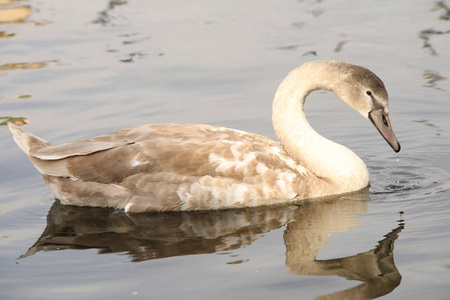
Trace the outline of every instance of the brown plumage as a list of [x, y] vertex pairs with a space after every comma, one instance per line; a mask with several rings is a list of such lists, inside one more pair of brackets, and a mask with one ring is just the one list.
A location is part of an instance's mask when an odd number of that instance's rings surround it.
[[303, 105], [306, 97], [312, 90], [327, 89], [334, 91], [339, 98], [372, 121], [394, 150], [398, 152], [400, 147], [389, 123], [387, 93], [382, 82], [375, 74], [361, 67], [340, 62], [319, 61], [306, 64], [292, 71], [281, 84], [275, 96], [273, 107], [273, 123], [275, 131], [282, 144], [259, 135], [221, 127], [193, 124], [156, 124], [125, 129], [105, 135], [81, 141], [55, 146], [9, 122], [9, 126], [15, 140], [43, 176], [50, 189], [63, 204], [122, 208], [129, 212], [173, 210], [199, 210], [233, 208], [271, 204], [356, 191], [367, 186], [369, 181], [368, 171], [361, 159], [349, 149], [325, 139], [312, 129], [304, 116]]
[[[225, 128], [194, 124], [156, 124], [121, 130], [110, 134], [81, 141], [54, 146], [44, 142], [33, 147], [29, 154], [30, 159], [43, 176], [53, 193], [64, 203], [85, 206], [111, 206], [135, 212], [157, 210], [187, 210], [253, 206], [285, 201], [300, 196], [309, 197], [304, 175], [313, 175], [292, 160], [277, 142], [261, 136]], [[280, 183], [287, 176], [299, 188], [294, 192]], [[11, 131], [24, 131], [20, 127], [10, 124]], [[226, 193], [231, 193], [232, 200], [225, 201]]]

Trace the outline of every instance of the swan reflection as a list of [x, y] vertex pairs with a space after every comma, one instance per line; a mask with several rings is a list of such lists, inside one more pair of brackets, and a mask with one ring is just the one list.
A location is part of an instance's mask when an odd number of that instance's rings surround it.
[[87, 208], [61, 205], [58, 201], [51, 207], [47, 219], [47, 227], [38, 240], [21, 258], [33, 255], [40, 251], [47, 251], [69, 249], [98, 249], [100, 253], [127, 253], [134, 262], [178, 256], [228, 251], [250, 245], [268, 231], [285, 226], [284, 241], [286, 248], [286, 266], [292, 274], [323, 276], [335, 275], [352, 280], [362, 281], [364, 283], [350, 289], [319, 297], [321, 299], [346, 299], [375, 298], [389, 293], [400, 284], [401, 276], [393, 261], [393, 245], [404, 225], [401, 223], [384, 237], [374, 249], [347, 257], [324, 260], [316, 260], [317, 253], [325, 244], [329, 236], [335, 233], [349, 230], [358, 224], [358, 216], [366, 211], [366, 202], [360, 199], [367, 198], [367, 191], [364, 192], [317, 201], [304, 201], [298, 205], [291, 205], [219, 211], [133, 214], [127, 214], [104, 208]]

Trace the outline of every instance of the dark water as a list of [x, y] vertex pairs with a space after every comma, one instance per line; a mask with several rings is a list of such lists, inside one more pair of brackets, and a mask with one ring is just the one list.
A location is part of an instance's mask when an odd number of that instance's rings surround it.
[[55, 1], [18, 1], [0, 6], [0, 116], [26, 117], [30, 123], [26, 128], [51, 142], [63, 143], [145, 123], [176, 122], [208, 123], [254, 132], [274, 138], [270, 119], [272, 98], [279, 83], [288, 71], [307, 61], [318, 59], [337, 59], [368, 67], [383, 79], [389, 91], [391, 120], [403, 150], [397, 157], [370, 124], [328, 93], [320, 92], [311, 95], [307, 103], [308, 119], [321, 134], [352, 149], [366, 162], [371, 174], [371, 188], [360, 193], [287, 206], [220, 212], [127, 215], [104, 209], [91, 209], [62, 206], [54, 200], [35, 169], [14, 143], [5, 127], [0, 128], [0, 299], [177, 299], [181, 296], [186, 299], [354, 299], [384, 296], [388, 299], [447, 299], [450, 291], [450, 141], [449, 137], [450, 91], [450, 3], [435, 1], [230, 1], [216, 2], [194, 1]]

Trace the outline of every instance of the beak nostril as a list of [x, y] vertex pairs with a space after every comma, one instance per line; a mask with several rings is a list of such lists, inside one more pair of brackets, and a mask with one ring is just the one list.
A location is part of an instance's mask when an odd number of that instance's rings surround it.
[[384, 114], [382, 117], [383, 124], [388, 127], [389, 127], [387, 120]]

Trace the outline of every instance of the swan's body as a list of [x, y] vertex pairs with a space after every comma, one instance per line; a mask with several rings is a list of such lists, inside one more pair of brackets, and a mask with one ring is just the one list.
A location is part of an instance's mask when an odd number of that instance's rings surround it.
[[395, 151], [399, 151], [400, 147], [389, 123], [387, 93], [381, 80], [369, 70], [342, 62], [318, 61], [305, 64], [289, 73], [278, 89], [273, 104], [273, 125], [281, 144], [263, 136], [231, 129], [206, 125], [188, 124], [165, 124], [147, 125], [126, 129], [91, 139], [55, 146], [10, 123], [10, 128], [16, 142], [35, 165], [56, 197], [66, 204], [85, 206], [104, 206], [122, 208], [129, 212], [172, 210], [220, 209], [271, 204], [356, 191], [369, 185], [368, 170], [360, 158], [349, 149], [324, 138], [314, 131], [305, 118], [303, 107], [306, 96], [314, 90], [323, 89], [334, 91], [340, 99], [371, 120]]

